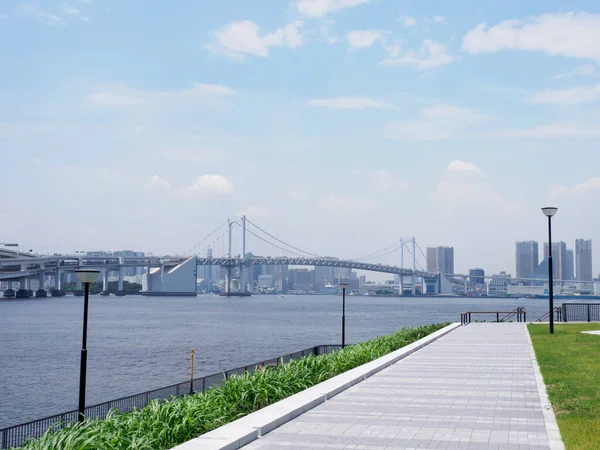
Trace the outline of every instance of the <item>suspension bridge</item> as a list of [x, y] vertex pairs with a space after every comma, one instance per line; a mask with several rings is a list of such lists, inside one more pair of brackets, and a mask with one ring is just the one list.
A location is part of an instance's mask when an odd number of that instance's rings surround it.
[[[237, 220], [226, 220], [205, 237], [181, 255], [142, 257], [88, 257], [84, 255], [57, 255], [47, 256], [5, 252], [0, 255], [0, 280], [20, 281], [20, 291], [23, 297], [31, 286], [30, 280], [36, 280], [38, 289], [36, 296], [46, 296], [45, 285], [52, 285], [55, 291], [61, 291], [63, 274], [81, 268], [94, 268], [102, 271], [104, 288], [108, 287], [108, 272], [118, 273], [118, 293], [123, 291], [123, 270], [129, 267], [143, 267], [147, 269], [143, 285], [143, 293], [153, 294], [195, 295], [198, 267], [217, 266], [225, 268], [225, 295], [247, 295], [251, 288], [248, 275], [251, 266], [307, 266], [340, 268], [385, 273], [396, 275], [399, 284], [410, 283], [413, 295], [418, 280], [435, 284], [434, 291], [439, 294], [442, 278], [440, 274], [427, 272], [427, 257], [414, 237], [398, 239], [387, 247], [357, 258], [345, 259], [322, 255], [304, 250], [275, 236], [245, 216]], [[238, 289], [234, 292], [231, 285], [235, 276], [238, 280]]]

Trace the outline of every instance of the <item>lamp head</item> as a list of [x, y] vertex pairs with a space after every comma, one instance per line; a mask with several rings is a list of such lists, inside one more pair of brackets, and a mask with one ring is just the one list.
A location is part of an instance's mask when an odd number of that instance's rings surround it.
[[91, 283], [95, 282], [98, 277], [100, 272], [97, 270], [76, 270], [75, 273], [78, 279], [81, 283]]
[[542, 208], [543, 213], [548, 217], [553, 217], [557, 212], [558, 208], [556, 207], [546, 207]]
[[338, 286], [342, 289], [346, 289], [350, 286], [349, 285], [348, 283], [341, 282], [343, 283], [339, 283]]

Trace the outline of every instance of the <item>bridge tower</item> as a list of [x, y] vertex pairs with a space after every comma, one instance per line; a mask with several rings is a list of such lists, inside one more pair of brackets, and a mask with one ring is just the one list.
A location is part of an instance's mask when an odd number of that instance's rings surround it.
[[[401, 269], [404, 269], [404, 241], [402, 238], [400, 241], [400, 265]], [[400, 277], [399, 288], [400, 292], [399, 293], [401, 296], [404, 295], [404, 277], [401, 273]]]
[[[227, 257], [232, 259], [232, 229], [233, 223], [228, 217], [227, 221], [228, 225], [228, 252]], [[228, 296], [230, 294], [231, 278], [231, 265], [229, 264], [227, 265], [226, 280], [225, 292]]]
[[246, 216], [244, 215], [241, 220], [242, 220], [242, 258], [240, 270], [240, 292], [245, 293], [247, 292], [247, 273], [246, 250]]
[[414, 236], [412, 239], [412, 257], [413, 261], [412, 268], [412, 295], [415, 296], [416, 294], [416, 280], [415, 276], [416, 266], [416, 239]]

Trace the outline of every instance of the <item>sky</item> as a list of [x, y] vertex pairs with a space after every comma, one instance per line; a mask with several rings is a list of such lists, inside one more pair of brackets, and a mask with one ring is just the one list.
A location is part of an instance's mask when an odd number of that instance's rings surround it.
[[[488, 273], [515, 272], [515, 240], [546, 240], [546, 221], [539, 208], [552, 204], [560, 209], [553, 224], [553, 237], [573, 247], [576, 238], [600, 240], [600, 7], [597, 2], [522, 1], [276, 0], [226, 0], [222, 1], [92, 0], [38, 1], [2, 0], [0, 8], [0, 240], [46, 252], [131, 249], [161, 254], [182, 254], [229, 218], [245, 215], [278, 238], [311, 253], [349, 258], [372, 253], [404, 237], [415, 236], [420, 246], [455, 246], [455, 268], [461, 273], [482, 266]], [[261, 254], [269, 251], [249, 241], [249, 250]], [[594, 254], [594, 275], [600, 271], [600, 252]]]

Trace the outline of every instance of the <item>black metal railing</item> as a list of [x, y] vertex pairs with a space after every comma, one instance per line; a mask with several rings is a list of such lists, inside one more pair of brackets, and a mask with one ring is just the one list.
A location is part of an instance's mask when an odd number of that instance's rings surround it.
[[563, 303], [561, 307], [559, 308], [560, 312], [557, 312], [557, 320], [564, 322], [574, 321], [585, 322], [600, 321], [600, 303]]
[[461, 325], [466, 325], [472, 323], [472, 315], [486, 316], [482, 321], [491, 322], [506, 322], [515, 317], [517, 322], [526, 322], [527, 312], [522, 306], [512, 311], [468, 311], [461, 313]]
[[[121, 412], [130, 412], [137, 408], [143, 408], [152, 400], [163, 401], [173, 397], [178, 397], [204, 391], [220, 384], [223, 380], [227, 380], [233, 375], [253, 371], [259, 368], [268, 366], [275, 367], [306, 356], [327, 354], [340, 349], [342, 345], [320, 345], [292, 353], [218, 373], [209, 375], [180, 383], [86, 407], [85, 412], [86, 418], [99, 419], [105, 419], [110, 410], [117, 410]], [[5, 449], [22, 446], [28, 439], [41, 437], [49, 428], [60, 429], [77, 420], [77, 409], [67, 412], [17, 425], [8, 427], [0, 430], [0, 449]]]

